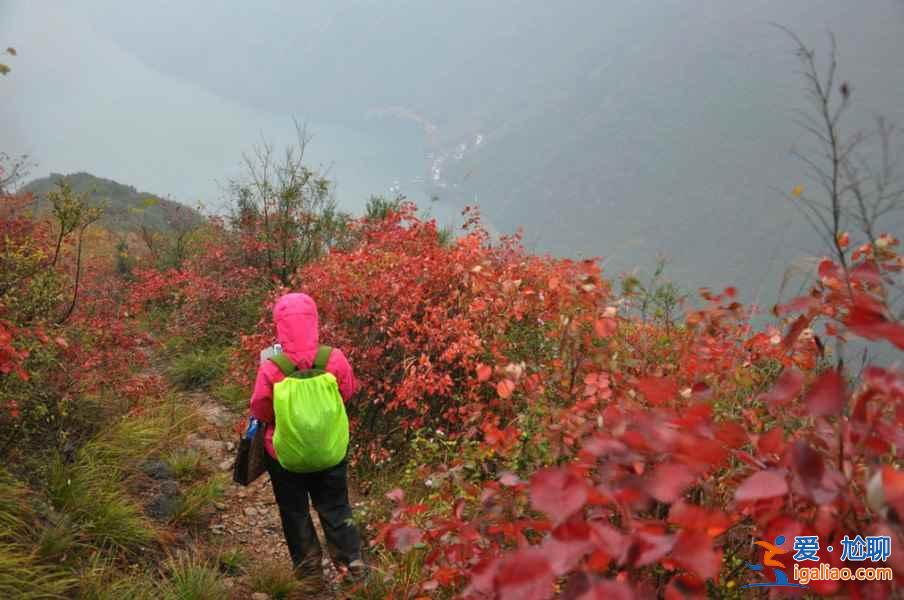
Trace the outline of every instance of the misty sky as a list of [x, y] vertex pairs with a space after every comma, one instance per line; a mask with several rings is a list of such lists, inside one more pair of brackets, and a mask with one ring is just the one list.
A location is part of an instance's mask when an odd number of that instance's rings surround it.
[[768, 22], [786, 24], [823, 51], [828, 30], [837, 32], [843, 76], [853, 82], [859, 122], [881, 113], [904, 125], [904, 0], [710, 0], [518, 2], [339, 1], [275, 2], [167, 0], [153, 2], [0, 0], [0, 47], [16, 46], [20, 56], [9, 61], [13, 73], [0, 81], [0, 151], [29, 153], [38, 164], [35, 175], [83, 170], [182, 201], [217, 206], [221, 183], [237, 172], [241, 153], [263, 136], [279, 144], [291, 139], [293, 116], [309, 124], [311, 162], [330, 168], [342, 207], [358, 212], [369, 194], [398, 189], [420, 202], [433, 193], [441, 198], [434, 211], [445, 219], [476, 198], [491, 222], [506, 231], [526, 224], [526, 240], [538, 250], [611, 256], [620, 269], [647, 262], [659, 251], [673, 256], [678, 273], [699, 282], [743, 271], [751, 287], [776, 274], [772, 262], [785, 262], [810, 250], [788, 220], [797, 218], [775, 192], [800, 182], [802, 169], [788, 154], [802, 138], [792, 119], [803, 103], [790, 42]]

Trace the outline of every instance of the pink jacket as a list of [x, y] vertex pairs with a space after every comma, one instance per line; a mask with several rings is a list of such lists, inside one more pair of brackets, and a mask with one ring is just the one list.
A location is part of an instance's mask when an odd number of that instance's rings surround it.
[[[282, 347], [282, 351], [300, 369], [306, 369], [311, 367], [319, 345], [319, 322], [316, 304], [310, 296], [302, 293], [290, 293], [279, 298], [273, 309], [273, 319], [276, 326], [278, 340]], [[274, 421], [273, 396], [273, 385], [285, 378], [279, 368], [271, 361], [267, 360], [259, 366], [254, 388], [250, 402], [250, 412], [252, 416], [267, 423], [267, 429], [265, 437], [267, 451], [272, 457], [277, 458], [273, 445]], [[334, 348], [325, 369], [336, 377], [341, 395], [346, 403], [359, 387], [348, 360], [340, 350]]]

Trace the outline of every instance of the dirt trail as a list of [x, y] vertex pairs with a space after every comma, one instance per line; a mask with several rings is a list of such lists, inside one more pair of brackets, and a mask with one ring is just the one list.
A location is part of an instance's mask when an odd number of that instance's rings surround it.
[[218, 536], [224, 544], [241, 546], [250, 556], [290, 561], [283, 538], [277, 509], [267, 473], [248, 487], [239, 486], [231, 482], [231, 473], [237, 437], [232, 427], [237, 417], [218, 402], [205, 394], [187, 393], [183, 398], [195, 405], [205, 420], [205, 426], [197, 432], [189, 435], [187, 444], [205, 454], [211, 468], [224, 473], [230, 480], [226, 488], [224, 498], [216, 504], [217, 511], [211, 520], [209, 527], [215, 544]]
[[[229, 478], [224, 497], [215, 504], [216, 511], [209, 524], [209, 542], [212, 546], [239, 547], [257, 564], [276, 560], [289, 570], [291, 562], [283, 535], [278, 511], [270, 483], [269, 476], [265, 473], [249, 486], [243, 487], [231, 482], [231, 473], [238, 436], [235, 432], [235, 422], [244, 418], [232, 412], [208, 394], [196, 392], [182, 393], [183, 402], [195, 406], [204, 419], [204, 424], [187, 438], [188, 445], [198, 450], [205, 456], [210, 468], [223, 473]], [[253, 595], [246, 575], [232, 579], [233, 598], [263, 600], [266, 596], [261, 594]], [[335, 590], [339, 576], [331, 562], [324, 558], [325, 575]], [[312, 516], [321, 541], [325, 538], [316, 513], [312, 508]]]

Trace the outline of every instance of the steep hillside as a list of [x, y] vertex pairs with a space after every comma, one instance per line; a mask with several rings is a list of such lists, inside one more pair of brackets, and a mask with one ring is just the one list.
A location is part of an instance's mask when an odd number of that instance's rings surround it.
[[150, 193], [139, 191], [131, 186], [83, 172], [66, 175], [53, 173], [49, 176], [31, 181], [22, 190], [34, 194], [39, 200], [39, 210], [47, 210], [46, 194], [55, 188], [60, 179], [65, 179], [76, 193], [86, 193], [94, 205], [105, 205], [104, 224], [112, 230], [121, 231], [136, 230], [143, 226], [154, 230], [165, 231], [181, 226], [199, 224], [202, 219], [201, 213], [192, 208], [177, 202]]

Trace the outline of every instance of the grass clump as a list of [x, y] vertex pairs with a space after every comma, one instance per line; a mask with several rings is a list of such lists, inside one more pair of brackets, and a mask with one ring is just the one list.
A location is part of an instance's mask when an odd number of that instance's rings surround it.
[[197, 525], [202, 524], [210, 513], [214, 503], [224, 495], [227, 482], [226, 476], [222, 474], [217, 474], [188, 488], [181, 497], [179, 506], [174, 516], [174, 521], [187, 525]]
[[139, 573], [123, 573], [117, 569], [113, 560], [109, 558], [96, 558], [93, 562], [84, 569], [79, 580], [79, 592], [77, 597], [81, 600], [156, 600], [160, 596], [157, 582], [150, 575]]
[[155, 452], [173, 435], [180, 433], [192, 420], [183, 414], [175, 422], [161, 410], [152, 408], [142, 415], [121, 420], [106, 429], [80, 449], [71, 463], [58, 456], [50, 461], [46, 485], [47, 498], [54, 510], [64, 517], [55, 526], [65, 535], [59, 540], [46, 539], [42, 544], [43, 551], [52, 554], [65, 552], [67, 548], [61, 542], [69, 539], [69, 547], [80, 546], [93, 549], [114, 549], [130, 553], [137, 553], [156, 540], [156, 532], [142, 514], [141, 507], [125, 493], [126, 476], [131, 467]]
[[53, 512], [48, 517], [48, 523], [41, 531], [36, 540], [35, 549], [36, 554], [44, 561], [64, 562], [73, 550], [77, 549], [81, 542], [82, 533], [80, 525], [72, 519], [70, 515]]
[[141, 510], [121, 489], [121, 483], [117, 478], [113, 478], [102, 464], [89, 461], [81, 461], [74, 464], [66, 464], [58, 457], [51, 465], [47, 491], [51, 503], [57, 511], [66, 515], [78, 526], [78, 540], [74, 542], [95, 548], [113, 547], [131, 553], [137, 552], [153, 541], [157, 535], [142, 515]]
[[255, 566], [249, 581], [252, 591], [265, 593], [275, 600], [285, 600], [295, 591], [301, 589], [304, 583], [297, 580], [292, 570], [282, 562], [269, 561]]
[[176, 356], [173, 360], [168, 372], [169, 376], [174, 383], [183, 389], [189, 390], [194, 389], [209, 389], [213, 383], [221, 379], [225, 375], [228, 363], [228, 357], [226, 349], [213, 349], [195, 350]]
[[51, 566], [40, 564], [34, 555], [29, 553], [21, 546], [2, 544], [0, 548], [0, 598], [14, 598], [20, 600], [50, 600], [70, 597], [69, 592], [76, 583], [75, 578], [65, 572]]
[[191, 448], [174, 450], [165, 456], [164, 461], [172, 471], [174, 477], [181, 481], [192, 481], [198, 479], [203, 473], [202, 458], [201, 454], [198, 450]]
[[171, 557], [164, 566], [165, 578], [159, 585], [157, 598], [165, 600], [220, 600], [228, 596], [228, 589], [219, 572], [213, 565], [192, 555], [183, 554], [176, 557]]
[[216, 397], [228, 408], [236, 412], [246, 412], [249, 400], [248, 395], [248, 390], [243, 386], [232, 383], [223, 383], [215, 388], [213, 392]]
[[225, 574], [231, 576], [236, 576], [246, 571], [251, 561], [247, 553], [240, 548], [235, 547], [221, 549], [216, 555], [216, 562], [218, 563], [220, 571]]
[[0, 541], [13, 542], [26, 542], [33, 522], [35, 518], [34, 512], [29, 501], [29, 489], [0, 466]]
[[[417, 596], [421, 590], [424, 561], [426, 550], [413, 549], [406, 553], [400, 560], [387, 552], [375, 551], [370, 562], [371, 574], [366, 581], [352, 584], [346, 592], [345, 597], [354, 600], [379, 600], [385, 598], [405, 598]], [[453, 594], [437, 591], [435, 598], [451, 598]]]

